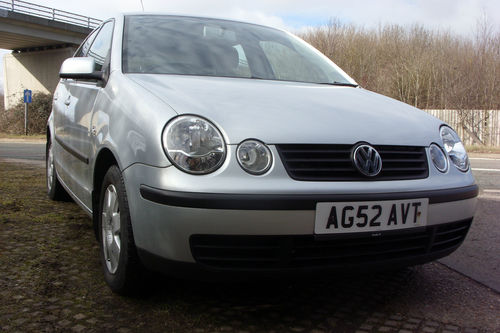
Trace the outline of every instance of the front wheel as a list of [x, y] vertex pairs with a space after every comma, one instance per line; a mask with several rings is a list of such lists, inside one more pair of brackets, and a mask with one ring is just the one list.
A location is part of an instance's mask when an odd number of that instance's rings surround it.
[[143, 268], [138, 257], [134, 241], [126, 192], [121, 172], [117, 166], [111, 166], [104, 177], [100, 194], [100, 201], [98, 215], [98, 225], [100, 245], [100, 254], [105, 280], [113, 292], [124, 295], [130, 295], [135, 293], [140, 287], [140, 281], [144, 272]]

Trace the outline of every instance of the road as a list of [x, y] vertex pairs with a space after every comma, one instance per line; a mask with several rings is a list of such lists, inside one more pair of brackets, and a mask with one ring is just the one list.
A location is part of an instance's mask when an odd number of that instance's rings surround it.
[[465, 241], [461, 247], [449, 256], [444, 258], [439, 261], [449, 267], [499, 292], [500, 292], [500, 221], [497, 216], [500, 216], [500, 156], [483, 157], [476, 154], [472, 154], [471, 159], [471, 165], [476, 181], [480, 188], [480, 193], [475, 218], [470, 230]]
[[45, 161], [45, 143], [41, 141], [37, 142], [33, 141], [26, 142], [10, 140], [0, 140], [0, 159], [13, 159], [35, 161]]
[[[458, 250], [451, 255], [438, 261], [450, 268], [500, 293], [500, 222], [496, 216], [500, 216], [500, 154], [471, 154], [471, 164], [474, 175], [481, 190], [475, 219], [465, 242]], [[0, 140], [0, 159], [36, 161], [42, 166], [45, 158], [45, 146], [43, 142], [13, 142]]]

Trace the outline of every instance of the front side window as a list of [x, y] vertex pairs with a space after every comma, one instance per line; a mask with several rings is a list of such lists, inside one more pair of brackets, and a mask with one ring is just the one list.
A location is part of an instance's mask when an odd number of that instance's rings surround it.
[[133, 15], [125, 18], [122, 58], [122, 68], [124, 73], [142, 73], [211, 76], [233, 77], [318, 83], [344, 83], [348, 84], [352, 82], [346, 75], [340, 72], [334, 64], [303, 41], [283, 31], [252, 24], [222, 20], [188, 17], [149, 15]]
[[85, 57], [99, 29], [97, 29], [93, 31], [89, 36], [83, 43], [80, 47], [75, 54], [75, 57]]
[[96, 67], [96, 71], [101, 71], [107, 56], [111, 47], [113, 28], [114, 25], [113, 22], [105, 23], [95, 38], [88, 52], [87, 56], [95, 58]]

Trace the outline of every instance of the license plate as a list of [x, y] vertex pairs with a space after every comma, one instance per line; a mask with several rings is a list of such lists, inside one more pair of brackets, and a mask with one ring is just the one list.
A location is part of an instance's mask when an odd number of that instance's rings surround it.
[[324, 202], [317, 203], [316, 207], [315, 228], [315, 234], [349, 233], [364, 232], [378, 232], [382, 231], [404, 229], [424, 226], [427, 224], [428, 198], [422, 198], [420, 199], [384, 201], [348, 202], [336, 202], [332, 203]]

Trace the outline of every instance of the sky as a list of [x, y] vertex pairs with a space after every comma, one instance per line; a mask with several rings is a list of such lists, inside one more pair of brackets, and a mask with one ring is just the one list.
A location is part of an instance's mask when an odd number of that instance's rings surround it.
[[[299, 31], [306, 28], [324, 25], [333, 17], [343, 22], [363, 26], [367, 28], [387, 23], [404, 25], [419, 24], [432, 29], [448, 30], [455, 33], [470, 36], [473, 32], [478, 19], [485, 15], [489, 21], [496, 29], [500, 30], [500, 0], [335, 0], [201, 0], [142, 0], [145, 11], [150, 12], [162, 12], [213, 16], [241, 20], [273, 26], [293, 31]], [[30, 2], [58, 9], [93, 17], [100, 19], [105, 19], [121, 12], [142, 11], [141, 0], [29, 0]], [[0, 65], [0, 86], [3, 86], [3, 60]], [[0, 50], [0, 58], [10, 51]]]

